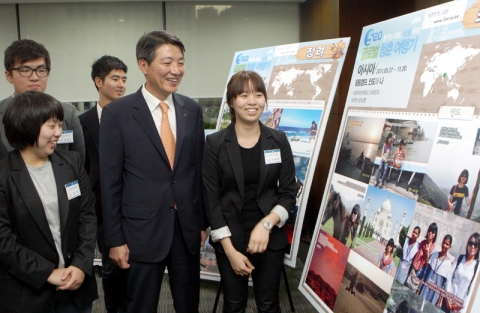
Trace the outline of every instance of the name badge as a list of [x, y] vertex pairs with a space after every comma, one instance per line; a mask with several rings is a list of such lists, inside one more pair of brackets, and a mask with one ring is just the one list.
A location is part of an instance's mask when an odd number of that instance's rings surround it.
[[281, 160], [281, 156], [280, 149], [275, 149], [271, 150], [265, 150], [264, 153], [265, 160], [265, 164], [277, 164], [282, 162]]
[[68, 200], [71, 200], [81, 195], [81, 192], [79, 186], [78, 180], [76, 180], [65, 185]]
[[57, 144], [67, 144], [72, 143], [74, 142], [73, 131], [74, 130], [64, 130], [58, 141]]

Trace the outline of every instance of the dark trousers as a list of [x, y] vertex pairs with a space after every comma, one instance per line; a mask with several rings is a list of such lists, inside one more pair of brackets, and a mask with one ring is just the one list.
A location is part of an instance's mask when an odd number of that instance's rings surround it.
[[128, 270], [121, 270], [109, 257], [109, 250], [105, 245], [105, 240], [104, 236], [103, 225], [99, 224], [97, 227], [97, 242], [99, 249], [102, 254], [102, 281], [104, 296], [105, 307], [108, 313], [123, 313], [127, 312], [127, 306], [126, 296], [127, 286]]
[[179, 313], [197, 313], [199, 304], [200, 282], [200, 249], [197, 254], [192, 255], [186, 247], [184, 238], [181, 231], [181, 227], [177, 216], [175, 221], [174, 238], [168, 255], [163, 261], [156, 263], [147, 263], [130, 260], [127, 295], [129, 313], [156, 313], [157, 311], [159, 296], [164, 272], [166, 267], [168, 270], [169, 280], [175, 311]]
[[[258, 312], [273, 313], [281, 312], [279, 302], [279, 290], [281, 273], [283, 268], [284, 249], [274, 251], [267, 249], [264, 253], [258, 254], [249, 254], [244, 251], [239, 251], [247, 256], [249, 260], [255, 268], [252, 272], [252, 276], [255, 298]], [[224, 304], [223, 312], [232, 312], [238, 313], [245, 312], [248, 298], [248, 276], [241, 276], [234, 273], [229, 260], [225, 253], [216, 253], [217, 262], [220, 273], [223, 286]]]

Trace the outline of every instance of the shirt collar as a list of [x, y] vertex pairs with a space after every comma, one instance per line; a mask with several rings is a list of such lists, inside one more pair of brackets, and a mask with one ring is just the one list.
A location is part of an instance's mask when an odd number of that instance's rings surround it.
[[97, 103], [96, 107], [97, 111], [98, 118], [100, 121], [102, 112], [102, 107], [100, 106], [98, 102]]
[[[143, 84], [142, 89], [142, 94], [151, 112], [157, 108], [162, 101], [157, 98], [150, 93], [145, 87], [145, 84]], [[169, 110], [173, 110], [174, 109], [173, 104], [173, 97], [171, 93], [163, 102], [167, 103]]]

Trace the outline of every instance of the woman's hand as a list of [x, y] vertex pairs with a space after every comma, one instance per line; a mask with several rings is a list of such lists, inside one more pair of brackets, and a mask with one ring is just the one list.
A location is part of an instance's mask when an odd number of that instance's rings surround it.
[[251, 233], [247, 249], [247, 252], [252, 254], [259, 253], [263, 253], [267, 248], [267, 247], [269, 240], [270, 231], [266, 229], [263, 225], [263, 220], [261, 220], [254, 228]]
[[233, 269], [236, 274], [241, 276], [250, 275], [254, 267], [250, 262], [246, 256], [236, 250], [234, 250], [227, 254], [227, 256]]

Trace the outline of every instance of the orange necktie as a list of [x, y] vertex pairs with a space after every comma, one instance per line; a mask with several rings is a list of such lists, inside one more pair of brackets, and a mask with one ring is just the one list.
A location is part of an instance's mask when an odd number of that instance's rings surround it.
[[176, 144], [174, 136], [169, 122], [168, 115], [168, 106], [165, 102], [161, 102], [160, 107], [162, 111], [161, 130], [161, 139], [169, 161], [171, 167], [173, 170], [174, 163]]

